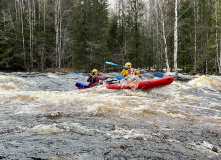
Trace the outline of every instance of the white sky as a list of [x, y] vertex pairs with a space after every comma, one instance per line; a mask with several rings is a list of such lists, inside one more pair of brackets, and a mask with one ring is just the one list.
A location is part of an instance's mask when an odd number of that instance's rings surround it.
[[115, 5], [116, 0], [108, 0], [109, 3], [111, 8], [114, 8], [114, 3]]

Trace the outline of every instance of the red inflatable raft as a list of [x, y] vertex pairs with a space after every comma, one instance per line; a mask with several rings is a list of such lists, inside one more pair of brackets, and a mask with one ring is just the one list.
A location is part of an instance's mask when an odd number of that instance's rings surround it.
[[137, 81], [127, 82], [122, 84], [118, 83], [110, 84], [106, 84], [106, 88], [111, 89], [139, 89], [146, 90], [154, 88], [161, 87], [171, 84], [174, 80], [174, 77], [170, 76], [168, 76], [158, 79], [147, 80], [141, 81]]

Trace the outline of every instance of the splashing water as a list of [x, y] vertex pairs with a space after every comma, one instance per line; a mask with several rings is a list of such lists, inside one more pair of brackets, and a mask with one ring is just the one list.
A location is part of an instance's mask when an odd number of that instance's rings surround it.
[[136, 90], [109, 90], [101, 86], [82, 90], [75, 90], [75, 82], [79, 80], [86, 81], [87, 76], [70, 74], [54, 73], [0, 73], [0, 131], [1, 135], [0, 142], [0, 159], [221, 159], [221, 142], [219, 137], [221, 136], [221, 80], [219, 76], [204, 76], [194, 77], [189, 81], [183, 81], [175, 80], [171, 85], [161, 88], [153, 89], [148, 91]]

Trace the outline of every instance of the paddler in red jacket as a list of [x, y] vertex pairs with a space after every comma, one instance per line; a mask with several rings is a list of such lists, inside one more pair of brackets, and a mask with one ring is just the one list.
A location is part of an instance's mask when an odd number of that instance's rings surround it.
[[104, 80], [107, 78], [100, 76], [98, 76], [98, 70], [97, 69], [93, 69], [92, 71], [92, 75], [91, 73], [87, 80], [87, 82], [90, 82], [89, 86], [92, 87], [97, 86], [95, 85], [99, 84], [99, 80]]

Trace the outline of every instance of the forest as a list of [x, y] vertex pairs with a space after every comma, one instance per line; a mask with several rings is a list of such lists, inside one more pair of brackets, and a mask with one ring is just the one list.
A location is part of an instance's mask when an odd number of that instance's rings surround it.
[[147, 70], [152, 70], [168, 72], [195, 74], [214, 74], [221, 75], [221, 4], [220, 0], [116, 0], [114, 6], [110, 8], [108, 0], [0, 0], [0, 71], [35, 71], [44, 72], [50, 69], [66, 68], [78, 72], [90, 72], [93, 68], [97, 68], [101, 72], [110, 71], [111, 67], [104, 63], [108, 61], [122, 65], [129, 61], [132, 63], [134, 68], [143, 68]]

